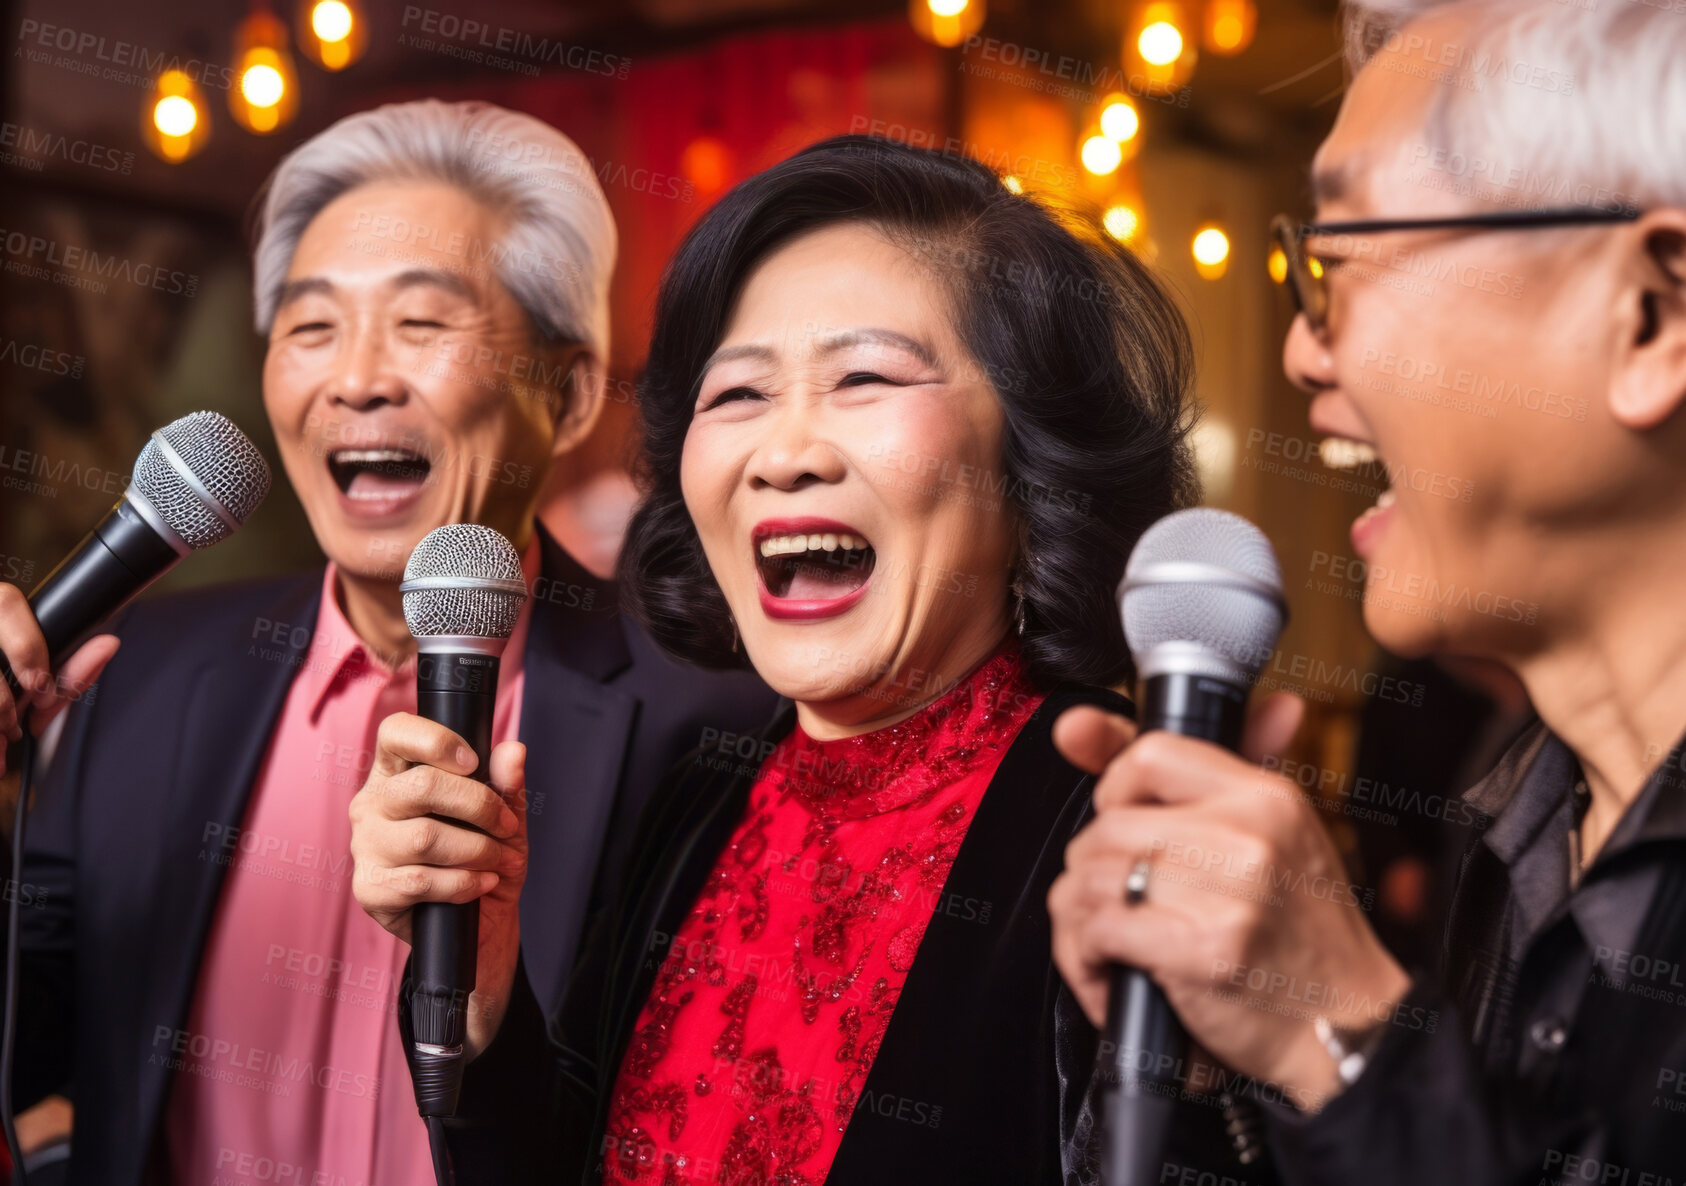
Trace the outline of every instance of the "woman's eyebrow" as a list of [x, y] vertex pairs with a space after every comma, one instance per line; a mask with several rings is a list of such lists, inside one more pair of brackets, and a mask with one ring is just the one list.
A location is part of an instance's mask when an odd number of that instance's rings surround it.
[[771, 362], [776, 361], [777, 353], [771, 347], [757, 344], [745, 344], [717, 349], [704, 363], [699, 373], [705, 375], [717, 364], [742, 358], [752, 358], [762, 361]]
[[818, 342], [817, 353], [822, 356], [834, 353], [856, 345], [883, 345], [901, 349], [913, 355], [928, 367], [938, 368], [935, 352], [923, 342], [896, 331], [877, 328], [865, 328], [845, 331], [827, 336]]
[[[913, 355], [928, 367], [938, 368], [935, 352], [923, 342], [897, 331], [879, 328], [863, 328], [841, 331], [826, 335], [817, 342], [815, 353], [817, 357], [823, 357], [857, 345], [880, 345], [901, 349]], [[704, 376], [717, 364], [744, 358], [771, 363], [778, 361], [779, 353], [769, 345], [747, 343], [718, 349], [704, 363], [700, 373]]]

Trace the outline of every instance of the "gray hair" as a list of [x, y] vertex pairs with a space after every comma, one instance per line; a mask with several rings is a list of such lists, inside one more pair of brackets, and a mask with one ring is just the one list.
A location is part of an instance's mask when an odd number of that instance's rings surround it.
[[[256, 330], [268, 335], [299, 239], [319, 212], [344, 193], [367, 183], [403, 179], [430, 180], [454, 185], [509, 219], [501, 243], [480, 245], [447, 235], [444, 242], [468, 264], [487, 264], [527, 313], [540, 337], [585, 342], [606, 365], [609, 333], [608, 288], [618, 246], [614, 221], [589, 160], [568, 137], [534, 117], [478, 101], [454, 103], [424, 100], [383, 106], [341, 119], [291, 152], [274, 171], [262, 200], [254, 258], [254, 301]], [[437, 229], [417, 226], [413, 232], [438, 246]], [[410, 229], [390, 235], [401, 249]]]
[[[1367, 0], [1347, 5], [1346, 43], [1349, 66], [1360, 70], [1381, 51], [1407, 55], [1398, 65], [1440, 82], [1423, 132], [1441, 162], [1442, 183], [1520, 208], [1583, 205], [1634, 210], [1656, 206], [1686, 206], [1686, 155], [1679, 146], [1686, 120], [1686, 0]], [[1452, 13], [1466, 21], [1453, 45], [1422, 33], [1416, 19]]]

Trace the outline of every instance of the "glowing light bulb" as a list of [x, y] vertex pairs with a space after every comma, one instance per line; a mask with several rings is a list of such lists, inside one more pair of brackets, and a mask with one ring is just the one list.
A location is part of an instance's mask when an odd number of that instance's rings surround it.
[[1283, 250], [1279, 247], [1272, 247], [1267, 260], [1267, 270], [1270, 277], [1274, 282], [1280, 284], [1286, 281], [1287, 273], [1287, 259]]
[[1126, 100], [1119, 100], [1111, 103], [1103, 109], [1099, 121], [1102, 134], [1119, 143], [1129, 141], [1137, 134], [1140, 124], [1139, 114], [1134, 106]]
[[1216, 227], [1206, 227], [1198, 232], [1194, 238], [1192, 246], [1193, 255], [1196, 261], [1209, 267], [1221, 264], [1228, 259], [1230, 248], [1229, 240], [1224, 232]]
[[242, 75], [240, 83], [242, 96], [254, 107], [267, 108], [276, 106], [282, 98], [285, 90], [285, 82], [280, 72], [273, 66], [261, 63], [250, 66]]
[[343, 41], [351, 34], [354, 21], [350, 8], [341, 0], [324, 0], [313, 7], [310, 17], [312, 31], [321, 41], [331, 43]]
[[168, 137], [184, 137], [190, 134], [198, 123], [198, 111], [190, 100], [180, 95], [169, 95], [160, 99], [154, 107], [153, 122], [159, 132]]
[[941, 17], [957, 17], [967, 8], [969, 0], [927, 0], [927, 6], [934, 15]]
[[1164, 66], [1176, 61], [1182, 55], [1184, 40], [1181, 31], [1169, 21], [1160, 20], [1152, 23], [1143, 28], [1138, 38], [1138, 50], [1145, 61], [1153, 65]]
[[1104, 211], [1102, 221], [1104, 229], [1118, 241], [1127, 242], [1135, 235], [1140, 223], [1139, 215], [1132, 207], [1122, 204], [1109, 207]]
[[1096, 175], [1106, 175], [1116, 171], [1122, 162], [1123, 155], [1117, 141], [1103, 135], [1095, 135], [1085, 140], [1080, 151], [1080, 156], [1085, 169]]

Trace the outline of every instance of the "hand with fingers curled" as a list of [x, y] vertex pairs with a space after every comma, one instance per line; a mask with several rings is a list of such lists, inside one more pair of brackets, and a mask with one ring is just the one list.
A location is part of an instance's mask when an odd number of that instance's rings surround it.
[[1284, 692], [1255, 704], [1240, 756], [1203, 741], [1163, 732], [1142, 734], [1126, 719], [1089, 707], [1071, 708], [1055, 725], [1054, 742], [1069, 762], [1096, 775], [1093, 818], [1069, 844], [1064, 871], [1049, 892], [1055, 962], [1084, 1012], [1098, 1026], [1104, 1022], [1111, 969], [1121, 963], [1141, 968], [1159, 985], [1194, 1040], [1231, 1069], [1259, 1080], [1262, 1089], [1307, 1112], [1316, 1112], [1343, 1084], [1318, 1019], [1337, 1032], [1376, 1032], [1378, 1025], [1411, 1021], [1402, 1005], [1411, 980], [1380, 943], [1364, 914], [1372, 897], [1353, 885], [1315, 809], [1295, 784], [1259, 765], [1286, 750], [1304, 709], [1299, 699]]
[[[119, 648], [119, 639], [113, 634], [98, 634], [89, 638], [59, 664], [56, 671], [50, 666], [47, 642], [22, 589], [0, 581], [0, 650], [20, 687], [16, 695], [4, 682], [0, 682], [0, 729], [9, 744], [20, 740], [26, 727], [37, 738], [53, 720], [92, 685]], [[8, 773], [8, 755], [0, 748], [0, 776]]]
[[518, 903], [527, 868], [528, 848], [525, 794], [525, 746], [513, 741], [497, 745], [490, 754], [490, 785], [473, 778], [477, 759], [468, 745], [447, 727], [412, 714], [400, 713], [386, 718], [378, 732], [374, 759], [367, 781], [351, 802], [353, 889], [360, 906], [384, 928], [408, 944], [411, 940], [411, 910], [419, 902], [480, 903], [476, 986], [470, 1001], [467, 1052], [471, 1060], [488, 1046], [501, 1024], [515, 975], [520, 939]]

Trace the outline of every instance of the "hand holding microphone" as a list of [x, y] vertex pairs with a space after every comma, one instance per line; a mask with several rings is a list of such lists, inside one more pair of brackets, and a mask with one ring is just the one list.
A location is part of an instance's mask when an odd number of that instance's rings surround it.
[[[1250, 523], [1223, 512], [1200, 509], [1172, 515], [1145, 534], [1126, 572], [1126, 629], [1142, 680], [1141, 727], [1092, 707], [1069, 710], [1055, 726], [1055, 744], [1072, 763], [1097, 775], [1094, 818], [1067, 847], [1065, 871], [1049, 892], [1055, 962], [1088, 1017], [1105, 1028], [1125, 1081], [1108, 1107], [1108, 1186], [1159, 1179], [1163, 1119], [1176, 1090], [1152, 1092], [1176, 1025], [1153, 1015], [1165, 999], [1190, 1036], [1227, 1067], [1264, 1081], [1293, 1105], [1313, 1111], [1340, 1086], [1335, 1065], [1308, 1014], [1324, 1013], [1337, 1028], [1364, 1028], [1403, 996], [1409, 981], [1370, 930], [1323, 824], [1296, 785], [1259, 767], [1289, 744], [1302, 713], [1298, 699], [1283, 692], [1245, 711], [1246, 693], [1273, 648], [1280, 621], [1264, 611], [1279, 580], [1268, 544]], [[1306, 1001], [1307, 985], [1319, 985], [1315, 1006]], [[1139, 1103], [1118, 1111], [1133, 1089]]]
[[117, 503], [69, 555], [25, 598], [16, 587], [0, 583], [0, 729], [11, 740], [18, 740], [26, 723], [36, 735], [82, 690], [91, 685], [118, 648], [114, 635], [87, 636], [92, 630], [189, 553], [221, 541], [243, 524], [268, 493], [271, 473], [260, 452], [233, 423], [219, 413], [204, 411], [184, 416], [154, 433], [135, 462], [131, 483]]
[[513, 981], [519, 945], [518, 901], [526, 870], [527, 846], [524, 794], [524, 748], [516, 741], [490, 746], [500, 657], [527, 594], [518, 556], [508, 541], [487, 527], [458, 523], [438, 528], [423, 539], [409, 559], [403, 584], [405, 617], [418, 643], [418, 715], [396, 714], [381, 724], [369, 779], [351, 803], [354, 892], [367, 913], [414, 948], [412, 1006], [418, 1103], [424, 1116], [448, 1116], [455, 1107], [454, 1075], [489, 1042], [499, 1027]]

